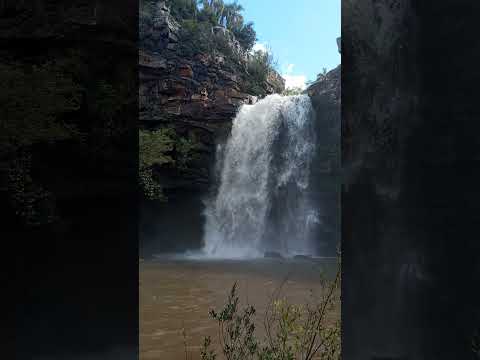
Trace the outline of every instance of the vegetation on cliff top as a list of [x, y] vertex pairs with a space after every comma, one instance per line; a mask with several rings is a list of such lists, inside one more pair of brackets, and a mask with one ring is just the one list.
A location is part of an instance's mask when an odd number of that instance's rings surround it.
[[242, 13], [243, 7], [236, 2], [226, 3], [222, 0], [169, 0], [167, 4], [172, 14], [181, 24], [180, 39], [179, 44], [182, 55], [192, 57], [199, 53], [206, 53], [211, 54], [218, 53], [223, 55], [228, 66], [240, 73], [244, 74], [243, 81], [244, 86], [242, 90], [256, 96], [263, 96], [267, 94], [265, 87], [269, 75], [275, 67], [271, 50], [265, 51], [251, 51], [257, 39], [255, 30], [252, 22], [245, 23]]
[[[174, 49], [172, 56], [188, 59], [193, 59], [198, 55], [221, 59], [222, 67], [227, 72], [238, 76], [238, 90], [256, 96], [265, 96], [278, 86], [275, 84], [269, 84], [268, 80], [275, 66], [271, 51], [252, 51], [256, 39], [256, 35], [252, 22], [246, 23], [242, 15], [243, 7], [236, 2], [226, 3], [222, 0], [167, 0], [163, 2], [159, 0], [141, 0], [140, 5], [140, 29], [142, 39], [142, 31], [146, 38], [157, 18], [169, 13], [160, 5], [165, 4], [174, 20], [171, 25], [176, 37], [170, 50]], [[157, 131], [141, 130], [139, 134], [140, 155], [139, 174], [140, 185], [146, 198], [154, 200], [167, 200], [157, 175], [157, 169], [172, 167], [183, 172], [189, 167], [196, 150], [195, 139], [187, 139], [180, 136], [172, 129], [162, 129]], [[152, 108], [159, 105], [152, 103]], [[153, 46], [145, 43], [146, 47]]]
[[256, 40], [256, 33], [251, 22], [246, 24], [242, 15], [243, 7], [235, 1], [235, 2], [227, 4], [222, 0], [168, 0], [166, 5], [170, 7], [173, 16], [180, 21], [193, 21], [200, 23], [208, 24], [211, 26], [223, 26], [233, 34], [243, 48], [248, 51], [252, 48]]

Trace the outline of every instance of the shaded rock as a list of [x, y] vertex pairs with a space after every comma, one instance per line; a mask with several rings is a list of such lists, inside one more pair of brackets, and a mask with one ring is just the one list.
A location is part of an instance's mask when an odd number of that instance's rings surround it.
[[[169, 218], [164, 223], [175, 223], [181, 217], [170, 218], [171, 213], [193, 213], [196, 220], [188, 219], [189, 226], [196, 229], [191, 231], [197, 236], [202, 230], [198, 228], [203, 225], [201, 215], [204, 204], [202, 202], [211, 186], [217, 145], [225, 140], [230, 132], [233, 120], [240, 106], [255, 103], [258, 99], [246, 90], [251, 88], [246, 63], [249, 55], [242, 48], [229, 31], [221, 27], [214, 28], [212, 35], [224, 38], [226, 46], [230, 48], [224, 55], [218, 52], [191, 53], [187, 55], [182, 38], [181, 24], [174, 19], [164, 1], [159, 1], [154, 9], [152, 16], [146, 16], [147, 12], [140, 13], [139, 56], [139, 115], [141, 128], [152, 130], [168, 127], [173, 130], [174, 148], [169, 155], [174, 161], [170, 163], [156, 166], [152, 169], [154, 180], [160, 184], [169, 202], [159, 206], [165, 208], [162, 219]], [[272, 73], [269, 78], [269, 82], [260, 86], [265, 93], [282, 92], [285, 86], [278, 74]], [[184, 242], [181, 228], [173, 225], [167, 233], [162, 229], [158, 234], [158, 238], [168, 244], [173, 239], [177, 242]], [[141, 209], [150, 206], [153, 202], [142, 202]], [[153, 223], [147, 222], [141, 226], [142, 231]], [[158, 220], [159, 212], [155, 210], [155, 216]]]
[[145, 50], [139, 50], [139, 66], [158, 70], [166, 70], [167, 68], [167, 62], [165, 58], [158, 54], [156, 54], [149, 52]]
[[179, 74], [181, 77], [192, 78], [193, 78], [193, 71], [190, 65], [181, 65], [179, 68]]
[[264, 258], [284, 259], [284, 258], [279, 252], [271, 251], [266, 251], [264, 254]]
[[308, 255], [296, 255], [295, 254], [294, 259], [303, 260], [312, 260], [312, 257]]
[[315, 128], [319, 148], [312, 162], [311, 175], [312, 192], [314, 200], [322, 210], [318, 217], [319, 224], [318, 235], [322, 240], [316, 242], [317, 252], [327, 256], [335, 256], [336, 252], [335, 244], [340, 242], [340, 207], [339, 203], [341, 176], [340, 172], [341, 168], [340, 156], [341, 151], [341, 65], [326, 74], [319, 75], [318, 79], [306, 89], [305, 93], [309, 95], [316, 113]]

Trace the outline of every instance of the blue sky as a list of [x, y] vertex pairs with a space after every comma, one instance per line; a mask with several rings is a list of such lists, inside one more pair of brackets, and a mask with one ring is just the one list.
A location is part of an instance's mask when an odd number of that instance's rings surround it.
[[271, 50], [278, 62], [278, 69], [287, 81], [287, 86], [303, 85], [305, 80], [315, 80], [317, 75], [324, 68], [330, 70], [340, 64], [341, 58], [337, 49], [336, 38], [340, 36], [341, 30], [341, 0], [237, 0], [245, 9], [243, 14], [246, 21], [254, 21], [258, 42], [257, 48], [267, 45]]

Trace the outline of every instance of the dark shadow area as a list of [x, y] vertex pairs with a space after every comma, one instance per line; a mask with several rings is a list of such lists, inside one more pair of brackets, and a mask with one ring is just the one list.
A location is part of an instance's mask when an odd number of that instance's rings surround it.
[[479, 289], [480, 277], [477, 256], [480, 249], [475, 235], [478, 224], [479, 192], [475, 185], [480, 182], [479, 163], [480, 157], [478, 111], [473, 90], [479, 80], [475, 64], [480, 52], [476, 40], [476, 21], [480, 8], [475, 4], [465, 1], [445, 1], [429, 4], [410, 1], [360, 1], [354, 7], [344, 2], [342, 25], [343, 56], [342, 161], [346, 174], [342, 197], [342, 265], [343, 269], [342, 308], [343, 358], [348, 359], [400, 358], [411, 359], [474, 359], [472, 348], [473, 333], [479, 322]]
[[312, 161], [310, 184], [311, 184], [311, 197], [319, 213], [319, 223], [316, 229], [316, 252], [322, 256], [336, 256], [341, 237], [340, 217], [341, 213], [340, 205], [341, 181], [341, 66], [339, 66], [317, 80], [307, 90], [312, 102], [315, 112], [314, 132], [315, 132], [317, 148]]
[[199, 192], [182, 190], [175, 193], [170, 193], [168, 199], [167, 203], [152, 201], [143, 201], [140, 206], [140, 253], [142, 258], [149, 258], [156, 254], [167, 253], [180, 253], [190, 250], [199, 250], [202, 246], [204, 226], [204, 205], [203, 201], [206, 196], [206, 192]]
[[135, 358], [138, 348], [138, 226], [137, 205], [138, 147], [138, 37], [137, 2], [89, 1], [73, 1], [66, 4], [57, 1], [7, 2], [0, 4], [0, 67], [2, 82], [0, 93], [2, 128], [0, 136], [0, 196], [2, 224], [0, 237], [5, 245], [13, 245], [13, 251], [5, 252], [5, 258], [13, 255], [15, 274], [8, 279], [6, 292], [14, 296], [15, 308], [12, 312], [16, 359], [109, 357], [117, 349], [125, 349], [118, 358]]

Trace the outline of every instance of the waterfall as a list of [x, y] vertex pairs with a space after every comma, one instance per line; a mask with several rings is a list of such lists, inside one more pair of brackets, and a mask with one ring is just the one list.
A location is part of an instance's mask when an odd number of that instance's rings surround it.
[[243, 105], [234, 120], [231, 134], [225, 145], [218, 147], [217, 152], [218, 187], [214, 195], [206, 201], [204, 243], [204, 252], [209, 256], [222, 258], [251, 257], [263, 256], [265, 251], [274, 251], [286, 256], [298, 254], [313, 254], [312, 237], [312, 230], [318, 221], [317, 211], [309, 200], [309, 183], [311, 160], [315, 152], [314, 112], [309, 97], [305, 95], [293, 96], [270, 95], [253, 105]]

